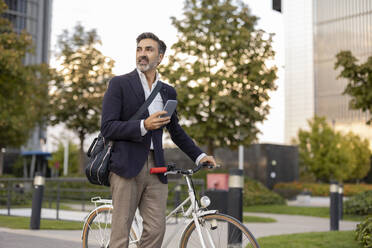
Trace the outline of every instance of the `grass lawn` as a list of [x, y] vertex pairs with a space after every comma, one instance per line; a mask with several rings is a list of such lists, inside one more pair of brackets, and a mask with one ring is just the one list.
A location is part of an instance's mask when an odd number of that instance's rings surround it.
[[[262, 206], [256, 205], [258, 206], [254, 206], [244, 207], [244, 212], [250, 212], [273, 213], [278, 214], [299, 215], [330, 218], [329, 217], [329, 208], [327, 207], [305, 207], [297, 206], [275, 205], [260, 205]], [[343, 220], [359, 221], [362, 221], [364, 217], [360, 216], [347, 215], [343, 215]]]
[[265, 248], [360, 248], [356, 240], [354, 239], [355, 235], [354, 231], [346, 231], [338, 232], [335, 231], [331, 232], [318, 232], [286, 235], [270, 236], [257, 239], [260, 247]]
[[[64, 202], [59, 204], [59, 210], [66, 210], [77, 211], [81, 211], [81, 209], [76, 209], [71, 207], [67, 205], [69, 203]], [[24, 203], [26, 204], [11, 205], [11, 209], [24, 208], [32, 208], [32, 202]], [[42, 204], [42, 208], [48, 208], [55, 209], [57, 208], [56, 203], [57, 202], [52, 202], [52, 204], [47, 203], [49, 202], [43, 201]], [[5, 209], [8, 207], [3, 205], [1, 207], [0, 205], [0, 209]], [[88, 206], [88, 204], [85, 205]]]
[[272, 218], [266, 217], [250, 216], [245, 216], [247, 215], [243, 216], [243, 221], [244, 223], [248, 222], [250, 223], [254, 222], [259, 223], [271, 223], [276, 222], [276, 220]]
[[[64, 230], [81, 230], [83, 226], [83, 222], [68, 221], [56, 220], [41, 219], [40, 225], [40, 229]], [[0, 215], [0, 227], [5, 227], [13, 229], [29, 229], [30, 225], [30, 218], [28, 217], [24, 217], [8, 216]]]

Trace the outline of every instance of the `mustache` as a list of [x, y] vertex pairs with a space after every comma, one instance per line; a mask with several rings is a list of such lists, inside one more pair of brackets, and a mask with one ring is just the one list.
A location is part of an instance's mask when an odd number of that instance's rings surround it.
[[138, 58], [138, 62], [143, 61], [141, 60], [146, 60], [144, 61], [149, 62], [149, 58], [148, 60], [147, 56], [142, 56]]

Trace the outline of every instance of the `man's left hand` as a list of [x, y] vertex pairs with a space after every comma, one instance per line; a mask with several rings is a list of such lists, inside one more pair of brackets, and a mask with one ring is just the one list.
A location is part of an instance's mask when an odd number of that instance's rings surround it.
[[216, 162], [213, 156], [207, 156], [203, 157], [200, 161], [200, 163], [208, 163], [214, 166], [214, 167], [216, 166]]

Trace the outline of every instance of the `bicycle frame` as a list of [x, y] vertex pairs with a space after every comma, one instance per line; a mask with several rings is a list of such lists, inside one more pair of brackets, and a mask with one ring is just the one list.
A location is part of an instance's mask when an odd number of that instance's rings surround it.
[[[195, 224], [202, 246], [202, 248], [206, 247], [204, 239], [202, 235], [200, 226], [198, 218], [209, 214], [213, 214], [217, 212], [217, 210], [207, 210], [200, 208], [198, 202], [196, 198], [195, 192], [190, 175], [183, 175], [186, 181], [188, 189], [188, 197], [180, 204], [166, 216], [166, 221], [168, 222], [172, 216], [176, 214], [180, 210], [182, 210], [182, 214], [185, 220], [177, 225], [186, 224], [181, 234], [181, 237], [185, 231], [187, 227], [191, 222], [195, 222]], [[94, 212], [101, 208], [109, 207], [113, 207], [111, 199], [102, 199], [99, 197], [95, 197], [90, 200], [95, 204], [95, 209], [90, 212], [84, 219], [84, 227], [87, 223], [88, 217]], [[142, 229], [142, 219], [137, 208], [134, 219], [135, 225], [131, 225], [136, 233], [138, 238], [140, 237], [140, 233]], [[178, 228], [174, 228], [175, 231], [163, 242], [163, 248], [166, 248], [173, 239], [175, 234], [180, 230]], [[183, 209], [186, 204], [190, 203], [190, 205], [186, 211]], [[208, 240], [213, 243], [209, 234], [207, 232], [208, 236]], [[82, 239], [83, 237], [84, 228], [82, 231]], [[99, 206], [98, 204], [103, 204]]]

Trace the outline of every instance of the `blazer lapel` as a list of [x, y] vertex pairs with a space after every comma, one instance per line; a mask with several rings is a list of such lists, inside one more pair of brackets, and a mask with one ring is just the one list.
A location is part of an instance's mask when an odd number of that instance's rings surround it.
[[137, 71], [136, 69], [130, 73], [130, 75], [132, 79], [130, 84], [135, 94], [140, 101], [141, 103], [145, 102], [145, 96], [143, 87]]

